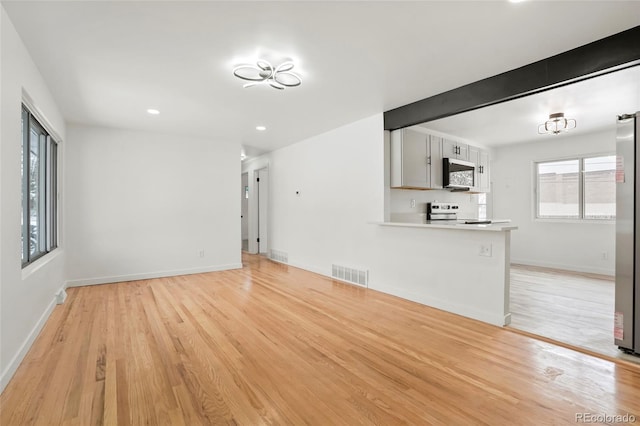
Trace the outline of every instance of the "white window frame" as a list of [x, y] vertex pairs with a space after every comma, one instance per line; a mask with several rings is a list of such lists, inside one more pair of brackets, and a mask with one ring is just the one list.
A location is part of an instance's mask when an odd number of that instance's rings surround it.
[[[534, 161], [532, 165], [533, 171], [533, 217], [534, 221], [545, 222], [580, 223], [598, 223], [615, 224], [615, 217], [610, 219], [598, 218], [589, 218], [584, 216], [585, 205], [584, 192], [584, 160], [592, 158], [611, 156], [615, 156], [616, 152], [605, 152], [601, 153], [586, 154], [574, 156], [539, 160]], [[540, 217], [539, 209], [540, 203], [540, 198], [538, 184], [539, 180], [538, 173], [538, 165], [544, 163], [548, 163], [564, 161], [570, 161], [577, 160], [579, 177], [578, 182], [578, 205], [579, 213], [578, 217]]]
[[[22, 178], [22, 227], [21, 234], [22, 266], [23, 270], [46, 256], [57, 248], [59, 243], [59, 205], [58, 201], [59, 187], [58, 173], [59, 157], [59, 143], [55, 134], [41, 117], [31, 103], [23, 99], [21, 116], [27, 115], [27, 122], [23, 122], [21, 134], [22, 134], [23, 153], [22, 162], [27, 167]], [[42, 133], [41, 137], [43, 138], [39, 149], [45, 149], [38, 152], [41, 170], [40, 171], [41, 177], [39, 190], [44, 192], [41, 201], [45, 202], [39, 206], [38, 223], [40, 227], [38, 238], [39, 252], [30, 254], [31, 221], [29, 210], [29, 181], [30, 149], [29, 142], [32, 120]]]

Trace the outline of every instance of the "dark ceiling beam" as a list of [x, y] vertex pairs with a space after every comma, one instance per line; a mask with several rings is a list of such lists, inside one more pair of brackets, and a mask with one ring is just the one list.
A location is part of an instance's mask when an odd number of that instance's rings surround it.
[[640, 25], [630, 29], [528, 65], [512, 70], [400, 107], [384, 112], [384, 130], [394, 130], [446, 117], [528, 95], [624, 68], [640, 64]]

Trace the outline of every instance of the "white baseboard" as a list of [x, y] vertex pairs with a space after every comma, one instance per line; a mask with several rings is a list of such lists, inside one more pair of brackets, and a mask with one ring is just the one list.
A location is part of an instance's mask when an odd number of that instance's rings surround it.
[[310, 265], [302, 264], [295, 262], [290, 262], [286, 264], [294, 267], [301, 269], [324, 276], [329, 278], [333, 278], [329, 274], [323, 273], [322, 268]]
[[[369, 283], [369, 289], [388, 294], [419, 303], [423, 305], [443, 310], [452, 313], [501, 327], [510, 324], [511, 320], [511, 314], [494, 314], [490, 312], [483, 311], [452, 303], [448, 301], [437, 299], [423, 295], [415, 294], [399, 288], [390, 286], [373, 286]], [[330, 274], [324, 273], [320, 267], [313, 266], [302, 264], [296, 262], [292, 262], [287, 265], [295, 267], [327, 277], [331, 279], [335, 279]]]
[[412, 301], [431, 307], [462, 316], [487, 323], [501, 327], [509, 324], [511, 320], [511, 314], [504, 314], [485, 311], [480, 310], [441, 299], [435, 298], [422, 294], [413, 293], [397, 287], [389, 286], [382, 286], [377, 285], [368, 287], [371, 289]]
[[576, 272], [589, 273], [611, 276], [615, 276], [615, 268], [600, 267], [587, 265], [571, 265], [562, 263], [546, 262], [542, 262], [534, 260], [511, 258], [511, 264], [519, 264], [531, 266], [542, 267], [557, 269]]
[[215, 265], [204, 267], [175, 270], [134, 274], [102, 277], [90, 278], [72, 280], [66, 281], [66, 287], [73, 287], [95, 285], [131, 281], [168, 277], [174, 276], [213, 272], [235, 269], [242, 269], [242, 263], [234, 263], [232, 264]]
[[219, 265], [197, 268], [150, 273], [94, 278], [68, 281], [56, 292], [51, 301], [25, 340], [0, 377], [0, 394], [3, 391], [17, 370], [19, 366], [47, 321], [53, 310], [56, 305], [64, 302], [66, 295], [65, 289], [71, 287], [102, 284], [164, 277], [202, 273], [242, 268], [242, 263], [236, 263], [232, 264]]
[[[17, 370], [29, 350], [37, 337], [49, 318], [54, 308], [57, 304], [58, 299], [55, 295], [36, 323], [19, 349], [0, 376], [0, 392], [1, 394]], [[64, 292], [64, 286], [56, 293]]]

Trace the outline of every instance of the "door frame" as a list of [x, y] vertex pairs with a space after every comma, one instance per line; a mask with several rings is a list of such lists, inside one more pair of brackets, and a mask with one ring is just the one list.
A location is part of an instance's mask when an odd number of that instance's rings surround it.
[[[268, 227], [269, 217], [268, 209], [269, 201], [269, 167], [265, 166], [254, 171], [255, 194], [256, 210], [257, 214], [255, 215], [256, 235], [255, 239], [256, 243], [256, 254], [264, 253], [268, 254], [269, 238], [268, 239], [269, 231], [269, 225]], [[266, 190], [260, 190], [260, 184], [258, 180], [261, 173], [266, 173], [267, 177]], [[265, 207], [263, 212], [261, 208], [261, 199], [265, 202]], [[261, 222], [262, 222], [265, 228], [264, 233], [261, 232]], [[260, 235], [264, 236], [263, 240], [266, 239], [266, 241], [260, 241]], [[265, 216], [265, 218], [261, 221], [261, 216]]]

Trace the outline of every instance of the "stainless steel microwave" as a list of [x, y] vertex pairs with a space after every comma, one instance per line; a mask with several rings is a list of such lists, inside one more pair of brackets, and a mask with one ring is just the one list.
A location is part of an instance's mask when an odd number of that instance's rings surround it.
[[475, 186], [475, 164], [470, 162], [451, 158], [443, 158], [443, 187], [455, 191], [467, 191]]

